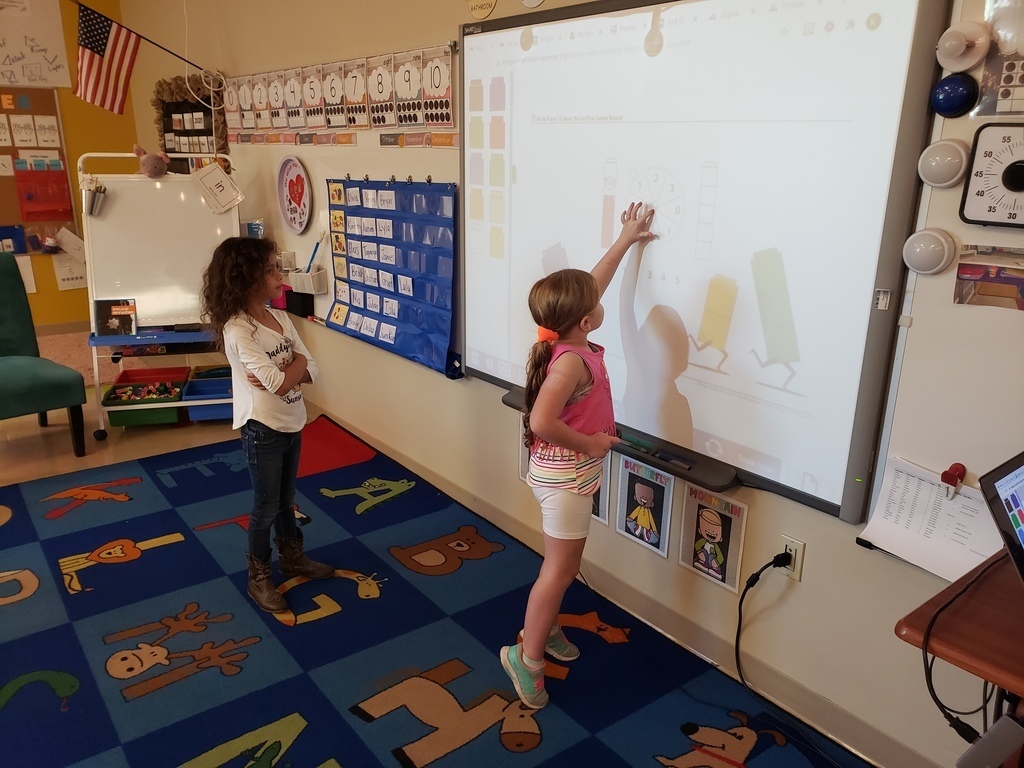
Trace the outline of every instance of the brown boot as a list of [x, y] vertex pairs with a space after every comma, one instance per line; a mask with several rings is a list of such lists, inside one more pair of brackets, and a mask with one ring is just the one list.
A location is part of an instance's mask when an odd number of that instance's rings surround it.
[[252, 555], [248, 555], [248, 594], [262, 610], [273, 613], [278, 613], [288, 610], [287, 601], [277, 590], [272, 581], [270, 564], [269, 560], [262, 561]]
[[302, 534], [300, 530], [296, 538], [282, 536], [275, 539], [279, 555], [279, 567], [283, 576], [287, 577], [302, 576], [312, 579], [324, 579], [332, 577], [335, 571], [332, 566], [314, 561], [304, 554]]

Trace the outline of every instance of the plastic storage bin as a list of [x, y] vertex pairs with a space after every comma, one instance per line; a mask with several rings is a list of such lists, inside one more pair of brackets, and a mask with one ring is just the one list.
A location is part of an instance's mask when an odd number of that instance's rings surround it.
[[189, 401], [214, 399], [231, 396], [231, 378], [209, 378], [207, 379], [192, 379], [186, 384], [183, 394], [183, 401], [187, 408], [188, 416], [191, 421], [202, 421], [226, 419], [231, 419], [233, 415], [233, 406], [231, 402], [197, 405], [188, 405]]
[[230, 365], [226, 364], [194, 366], [191, 371], [190, 382], [199, 379], [222, 378], [230, 378], [231, 374]]
[[[132, 406], [128, 409], [109, 411], [108, 416], [109, 423], [113, 426], [127, 426], [160, 424], [177, 422], [180, 415], [180, 407], [152, 408], [147, 406], [180, 401], [190, 372], [189, 366], [175, 368], [145, 368], [125, 370], [119, 373], [110, 389], [105, 393], [100, 405], [105, 407], [120, 406]], [[150, 385], [165, 385], [170, 383], [175, 394], [165, 394], [159, 393], [134, 399], [124, 399], [122, 394], [130, 389], [132, 396], [137, 397]]]

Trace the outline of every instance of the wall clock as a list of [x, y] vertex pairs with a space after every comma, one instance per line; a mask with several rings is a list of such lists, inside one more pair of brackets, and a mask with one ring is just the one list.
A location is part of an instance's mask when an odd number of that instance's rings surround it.
[[966, 223], [1014, 227], [1024, 227], [1024, 124], [992, 124], [983, 125], [976, 133], [970, 158], [967, 179], [960, 208], [960, 217]]
[[308, 224], [311, 208], [311, 188], [306, 170], [296, 156], [288, 156], [283, 159], [279, 168], [277, 184], [277, 193], [279, 208], [287, 227], [296, 234], [301, 234]]

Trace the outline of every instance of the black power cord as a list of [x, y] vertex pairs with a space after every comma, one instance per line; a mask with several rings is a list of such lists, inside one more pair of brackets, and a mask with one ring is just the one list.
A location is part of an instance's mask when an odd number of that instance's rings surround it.
[[770, 568], [785, 567], [789, 565], [792, 559], [791, 552], [782, 552], [774, 556], [772, 560], [767, 563], [748, 577], [739, 599], [736, 635], [734, 646], [736, 671], [740, 682], [747, 690], [763, 701], [763, 697], [751, 688], [746, 681], [742, 671], [740, 656], [740, 640], [742, 625], [742, 618], [743, 604], [746, 596], [750, 589], [758, 583], [762, 574]]
[[[974, 585], [978, 582], [981, 577], [1007, 556], [1005, 551], [1002, 556], [994, 559], [977, 572], [971, 579], [964, 584], [941, 605], [935, 610], [923, 632], [921, 645], [925, 679], [928, 692], [933, 701], [951, 728], [967, 742], [972, 743], [978, 739], [980, 735], [977, 729], [960, 719], [956, 714], [973, 714], [977, 709], [970, 712], [958, 712], [947, 707], [939, 698], [934, 688], [932, 677], [932, 664], [935, 658], [929, 659], [928, 648], [930, 637], [935, 624], [939, 616]], [[987, 698], [983, 695], [983, 707], [987, 706]]]

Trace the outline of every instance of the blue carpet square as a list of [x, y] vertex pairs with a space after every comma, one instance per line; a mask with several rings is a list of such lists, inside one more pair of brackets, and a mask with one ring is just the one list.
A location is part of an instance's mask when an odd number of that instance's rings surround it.
[[149, 768], [172, 768], [186, 764], [212, 766], [357, 766], [369, 768], [379, 763], [308, 677], [303, 674], [262, 689], [156, 732], [143, 740], [126, 744], [125, 750], [132, 764]]
[[[279, 614], [258, 613], [260, 617], [289, 652], [305, 669], [315, 668], [436, 621], [444, 616], [443, 612], [420, 596], [395, 570], [392, 564], [384, 562], [354, 538], [349, 540], [306, 551], [312, 559], [332, 565], [336, 569], [334, 578], [302, 582], [292, 587], [289, 582], [279, 583], [279, 591], [283, 591], [290, 608], [290, 612]], [[245, 592], [246, 574], [239, 573], [230, 577], [241, 592]]]
[[[580, 648], [580, 659], [565, 664], [549, 658], [546, 686], [551, 698], [576, 721], [594, 733], [672, 690], [679, 684], [708, 669], [707, 664], [675, 645], [640, 621], [575, 582], [571, 587], [562, 606], [561, 623], [568, 638]], [[496, 654], [500, 646], [514, 643], [521, 629], [530, 588], [527, 586], [452, 617]]]
[[223, 571], [200, 543], [189, 528], [172, 509], [94, 528], [43, 541], [42, 547], [47, 556], [55, 582], [62, 585], [60, 591], [69, 617], [74, 620], [108, 610], [114, 604], [127, 604], [223, 576]]
[[248, 466], [239, 440], [160, 455], [143, 459], [139, 462], [174, 507], [180, 507], [204, 499], [227, 495], [234, 492], [252, 489]]
[[299, 673], [300, 668], [250, 607], [250, 602], [225, 577], [75, 622], [75, 630], [121, 740], [128, 741]]
[[23, 498], [16, 485], [0, 488], [0, 544], [4, 547], [12, 547], [38, 540], [36, 532], [29, 515]]
[[448, 613], [454, 613], [529, 583], [535, 579], [539, 565], [536, 553], [456, 503], [439, 511], [360, 536], [360, 540], [397, 568], [408, 581]]
[[85, 759], [68, 766], [68, 768], [131, 768], [122, 748], [118, 747], [114, 749]]
[[[502, 765], [533, 766], [587, 737], [587, 732], [569, 718], [553, 703], [538, 711], [523, 710], [493, 651], [480, 645], [453, 622], [447, 619], [309, 673], [313, 679], [383, 764], [394, 765], [393, 749], [415, 750], [417, 741], [443, 754], [433, 757], [433, 767]], [[462, 729], [462, 712], [477, 707], [490, 715], [478, 734], [468, 740], [464, 730], [453, 734], [436, 725], [442, 722], [457, 722]], [[351, 709], [368, 710], [371, 698], [388, 689], [400, 704], [369, 722]], [[462, 673], [444, 684], [421, 676], [446, 664]], [[525, 741], [530, 748], [512, 753], [503, 745], [502, 730], [529, 734], [512, 743], [521, 744]], [[419, 741], [432, 738], [443, 744], [431, 745]]]
[[[203, 545], [220, 565], [225, 573], [235, 573], [247, 570], [246, 554], [248, 539], [247, 527], [253, 498], [252, 491], [248, 490], [218, 497], [179, 507], [178, 512]], [[296, 503], [310, 516], [310, 522], [301, 529], [308, 548], [320, 546], [351, 538], [351, 535], [302, 494], [297, 494]]]
[[[9, 755], [22, 748], [32, 753], [31, 764], [34, 768], [67, 766], [84, 754], [93, 754], [117, 747], [119, 739], [70, 624], [66, 624], [0, 645], [0, 731], [3, 735], [3, 751]], [[26, 764], [19, 760], [11, 763], [6, 764]]]
[[122, 748], [118, 747], [114, 749], [94, 756], [68, 766], [68, 768], [131, 768]]
[[449, 506], [453, 500], [416, 475], [381, 453], [371, 460], [297, 480], [297, 488], [311, 499], [317, 499], [317, 505], [328, 513], [349, 532], [357, 536], [395, 523], [407, 521]]
[[46, 558], [40, 543], [31, 543], [8, 549], [0, 549], [0, 643], [67, 623], [68, 617], [58, 592], [63, 590], [54, 579], [46, 562]]
[[127, 462], [121, 464], [82, 471], [25, 483], [19, 486], [40, 540], [171, 508], [169, 503], [138, 462]]

